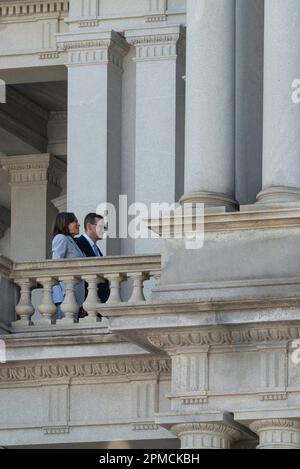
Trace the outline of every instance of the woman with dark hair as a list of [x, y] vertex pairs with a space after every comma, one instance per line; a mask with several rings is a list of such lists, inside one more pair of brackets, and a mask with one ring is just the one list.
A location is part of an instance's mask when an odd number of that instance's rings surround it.
[[[79, 234], [80, 225], [74, 213], [66, 212], [62, 212], [57, 215], [55, 222], [53, 231], [52, 252], [52, 260], [86, 257], [84, 255], [75, 242], [74, 237]], [[63, 313], [61, 310], [60, 306], [64, 299], [65, 295], [65, 286], [61, 281], [59, 284], [53, 287], [53, 301], [57, 307], [57, 319], [60, 319], [64, 317]], [[75, 295], [77, 303], [81, 306], [84, 301], [85, 292], [84, 287], [84, 281], [75, 286]]]

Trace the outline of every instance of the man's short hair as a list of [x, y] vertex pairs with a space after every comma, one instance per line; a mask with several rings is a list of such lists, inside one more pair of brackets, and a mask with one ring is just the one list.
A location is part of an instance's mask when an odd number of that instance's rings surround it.
[[103, 216], [99, 214], [95, 213], [90, 213], [88, 214], [87, 214], [84, 220], [84, 228], [86, 231], [88, 223], [89, 224], [95, 224], [95, 220], [98, 219], [103, 219]]

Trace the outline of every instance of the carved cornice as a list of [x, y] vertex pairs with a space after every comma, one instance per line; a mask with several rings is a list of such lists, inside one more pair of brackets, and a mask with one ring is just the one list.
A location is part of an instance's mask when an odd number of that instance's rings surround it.
[[13, 1], [6, 1], [0, 2], [0, 19], [6, 20], [11, 18], [26, 17], [40, 17], [52, 15], [54, 14], [58, 16], [66, 16], [69, 11], [69, 1], [63, 0], [59, 1], [55, 0], [15, 0]]
[[242, 327], [229, 329], [220, 327], [215, 327], [211, 329], [205, 329], [197, 331], [172, 332], [166, 333], [153, 333], [147, 334], [147, 339], [152, 346], [163, 350], [178, 349], [182, 347], [197, 347], [205, 345], [210, 346], [256, 344], [280, 342], [288, 342], [300, 338], [300, 326], [287, 326], [277, 325], [271, 326], [263, 325], [260, 327]]
[[133, 359], [129, 359], [106, 360], [94, 362], [70, 363], [47, 362], [44, 366], [43, 364], [16, 366], [0, 365], [0, 383], [9, 382], [37, 381], [53, 379], [78, 378], [116, 377], [122, 377], [126, 376], [131, 377], [135, 375], [145, 375], [165, 373], [170, 373], [171, 369], [171, 365], [169, 360], [164, 358], [151, 358]]
[[0, 162], [4, 170], [9, 171], [11, 178], [10, 184], [14, 185], [20, 185], [49, 183], [59, 187], [62, 176], [66, 169], [66, 164], [49, 154], [36, 154], [34, 155], [25, 155], [5, 157], [0, 158]]

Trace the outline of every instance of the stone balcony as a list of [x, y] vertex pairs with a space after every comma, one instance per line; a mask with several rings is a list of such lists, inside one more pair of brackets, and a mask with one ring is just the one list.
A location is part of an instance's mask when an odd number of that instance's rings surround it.
[[[149, 256], [132, 256], [93, 258], [35, 262], [19, 263], [12, 265], [7, 259], [5, 266], [10, 279], [20, 290], [20, 299], [16, 307], [17, 319], [11, 323], [11, 331], [30, 330], [31, 326], [37, 328], [49, 326], [62, 327], [69, 325], [77, 326], [91, 324], [99, 322], [98, 311], [102, 306], [97, 294], [97, 285], [107, 280], [110, 286], [110, 296], [105, 306], [128, 304], [140, 304], [145, 302], [144, 289], [144, 283], [152, 277], [159, 281], [160, 269], [160, 255], [155, 255]], [[65, 299], [61, 307], [65, 315], [64, 319], [56, 321], [55, 316], [56, 308], [52, 300], [52, 287], [62, 281], [66, 287]], [[78, 321], [77, 317], [80, 306], [76, 301], [75, 292], [75, 287], [80, 281], [85, 281], [88, 289], [88, 294], [83, 306], [88, 316]], [[41, 316], [36, 322], [31, 319], [35, 311], [31, 299], [31, 291], [37, 288], [41, 288], [40, 303], [36, 306]], [[123, 283], [126, 283], [123, 294], [121, 299], [121, 288]]]
[[[260, 436], [260, 447], [300, 447], [300, 384], [299, 351], [300, 337], [299, 292], [300, 212], [298, 208], [270, 209], [232, 213], [206, 213], [204, 217], [205, 243], [201, 249], [187, 250], [182, 239], [167, 239], [162, 241], [162, 255], [156, 255], [23, 263], [13, 264], [2, 258], [1, 262], [3, 279], [15, 295], [16, 288], [20, 289], [20, 299], [11, 315], [11, 324], [4, 322], [2, 336], [7, 348], [7, 363], [0, 366], [0, 418], [4, 419], [0, 437], [6, 445], [13, 446], [22, 429], [21, 445], [90, 443], [127, 439], [134, 448], [139, 444], [175, 447], [181, 442], [183, 448], [198, 447], [254, 447]], [[51, 292], [52, 286], [60, 280], [66, 284], [67, 292], [63, 306], [65, 320], [55, 320]], [[75, 301], [74, 286], [83, 279], [88, 283], [89, 290], [84, 306], [89, 316], [76, 322], [79, 306]], [[111, 294], [107, 303], [99, 303], [97, 299], [97, 284], [105, 279], [110, 282]], [[8, 419], [4, 408], [12, 407], [18, 393], [22, 395], [22, 403]], [[24, 407], [32, 408], [32, 391], [36, 397], [36, 417], [27, 417]], [[54, 409], [59, 399], [64, 403], [58, 416]], [[160, 233], [160, 222], [151, 221], [151, 228]], [[40, 312], [40, 318], [33, 318], [35, 303]], [[175, 218], [171, 223], [175, 231], [181, 224]], [[156, 284], [146, 286], [149, 277], [155, 277]], [[83, 392], [87, 400], [77, 405], [79, 397]], [[33, 298], [33, 291], [40, 293], [38, 303]], [[8, 426], [13, 429], [8, 436], [3, 436]], [[19, 424], [18, 413], [23, 416], [23, 423]], [[52, 419], [43, 414], [44, 407]]]

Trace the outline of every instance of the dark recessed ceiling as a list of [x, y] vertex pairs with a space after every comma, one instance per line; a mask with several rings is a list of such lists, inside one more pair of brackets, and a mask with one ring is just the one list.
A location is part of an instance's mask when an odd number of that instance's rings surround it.
[[50, 112], [57, 111], [67, 111], [67, 81], [58, 81], [56, 82], [52, 82], [30, 83], [24, 84], [10, 85], [17, 91], [21, 93], [21, 94]]

